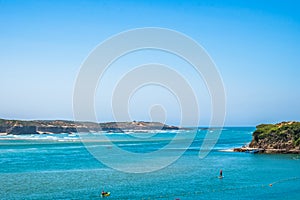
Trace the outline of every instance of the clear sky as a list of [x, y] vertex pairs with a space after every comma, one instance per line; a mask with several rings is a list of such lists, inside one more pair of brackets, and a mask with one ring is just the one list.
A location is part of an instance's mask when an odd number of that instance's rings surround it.
[[[0, 118], [27, 119], [72, 119], [72, 99], [74, 84], [82, 62], [97, 45], [109, 37], [118, 33], [129, 29], [147, 27], [161, 27], [176, 30], [189, 36], [203, 46], [215, 62], [223, 79], [227, 97], [227, 106], [226, 125], [256, 125], [260, 123], [272, 123], [284, 120], [300, 120], [300, 36], [300, 1], [255, 0], [247, 1], [242, 0], [216, 1], [86, 1], [27, 1], [0, 0]], [[203, 125], [208, 124], [209, 120], [209, 105], [207, 97], [197, 96], [204, 99], [202, 107]], [[111, 114], [105, 108], [101, 108], [101, 99], [97, 106], [104, 122], [111, 120]], [[131, 105], [133, 116], [138, 119], [147, 119], [146, 114], [136, 109]], [[144, 95], [138, 94], [132, 99], [151, 98], [151, 93], [146, 89]], [[176, 124], [176, 117], [170, 115], [167, 123]], [[156, 56], [155, 52], [144, 58], [149, 61]], [[174, 57], [173, 64], [180, 70], [179, 62]], [[168, 55], [164, 56], [165, 62], [169, 61]], [[112, 77], [115, 73], [108, 73]], [[117, 66], [114, 72], [119, 71]], [[192, 86], [197, 90], [197, 85]]]

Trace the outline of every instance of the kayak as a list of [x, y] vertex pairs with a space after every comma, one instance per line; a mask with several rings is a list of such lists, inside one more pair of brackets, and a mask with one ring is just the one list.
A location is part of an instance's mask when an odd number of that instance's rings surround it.
[[110, 196], [110, 192], [106, 192], [103, 194], [101, 194], [102, 197], [106, 197]]

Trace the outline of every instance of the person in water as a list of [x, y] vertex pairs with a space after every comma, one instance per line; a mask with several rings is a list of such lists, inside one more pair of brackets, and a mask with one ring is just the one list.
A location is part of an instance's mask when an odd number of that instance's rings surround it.
[[222, 177], [222, 168], [220, 171], [220, 177]]

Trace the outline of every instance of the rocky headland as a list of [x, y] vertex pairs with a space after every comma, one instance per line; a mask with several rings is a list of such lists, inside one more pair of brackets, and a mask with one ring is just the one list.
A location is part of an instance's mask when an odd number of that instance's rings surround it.
[[275, 124], [262, 124], [257, 126], [255, 131], [252, 136], [252, 140], [248, 146], [240, 148], [235, 148], [234, 151], [238, 152], [271, 153], [295, 153], [300, 154], [300, 122], [282, 122]]
[[141, 121], [137, 122], [136, 121], [130, 122], [109, 122], [105, 123], [83, 122], [78, 122], [62, 120], [38, 120], [30, 121], [14, 120], [10, 120], [0, 119], [0, 135], [7, 135], [11, 134], [15, 135], [26, 134], [53, 134], [66, 133], [89, 132], [98, 132], [102, 131], [113, 132], [139, 131], [160, 130], [178, 130], [179, 128], [175, 126], [171, 126], [158, 122], [145, 122]]

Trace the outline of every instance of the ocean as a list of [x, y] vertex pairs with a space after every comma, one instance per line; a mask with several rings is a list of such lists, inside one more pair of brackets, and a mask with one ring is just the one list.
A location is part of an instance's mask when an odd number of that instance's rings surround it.
[[[100, 135], [104, 135], [111, 140], [109, 144], [101, 140], [82, 143], [80, 134], [23, 135], [11, 136], [0, 136], [0, 199], [35, 199], [39, 200], [54, 199], [103, 199], [100, 195], [102, 190], [111, 192], [107, 199], [241, 199], [300, 199], [300, 155], [266, 154], [255, 154], [231, 152], [226, 150], [245, 145], [251, 141], [254, 127], [224, 127], [217, 143], [207, 156], [199, 159], [199, 151], [205, 135], [217, 130], [211, 129], [199, 129], [193, 141], [178, 159], [158, 170], [145, 173], [129, 173], [121, 168], [117, 169], [100, 160], [91, 153], [91, 148], [106, 147], [105, 151], [98, 150], [98, 153], [107, 158], [112, 158], [115, 163], [126, 166], [126, 162], [134, 162], [123, 155], [110, 155], [110, 149], [121, 149], [125, 152], [129, 152], [147, 157], [147, 162], [152, 162], [159, 165], [169, 154], [161, 154], [161, 158], [151, 158], [151, 153], [163, 148], [168, 148], [168, 144], [178, 135], [182, 138], [189, 137], [191, 131], [171, 131], [140, 133], [139, 142], [134, 139], [135, 135], [131, 133], [100, 133], [94, 135], [95, 139]], [[171, 155], [180, 150], [180, 139], [177, 148], [166, 149]], [[134, 167], [139, 165], [138, 159], [130, 170], [134, 172]], [[221, 168], [224, 176], [222, 179], [218, 178]]]

